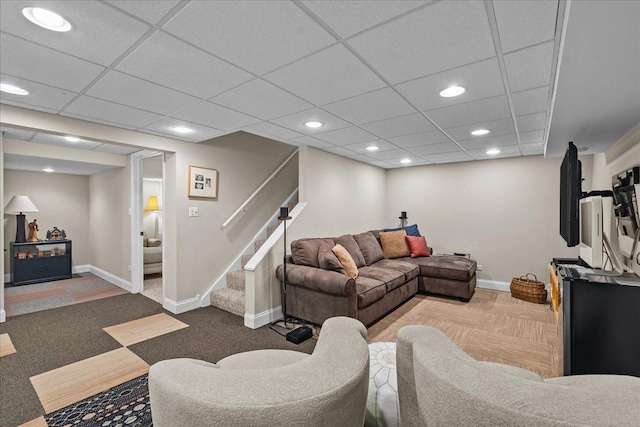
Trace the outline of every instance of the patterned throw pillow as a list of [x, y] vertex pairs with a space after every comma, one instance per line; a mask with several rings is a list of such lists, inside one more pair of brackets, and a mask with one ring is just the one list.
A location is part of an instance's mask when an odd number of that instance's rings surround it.
[[380, 232], [380, 238], [385, 258], [389, 259], [403, 257], [407, 257], [411, 255], [409, 247], [406, 240], [406, 233], [404, 229], [399, 231], [387, 232]]
[[347, 250], [340, 244], [336, 244], [332, 249], [333, 252], [336, 256], [344, 269], [347, 276], [354, 279], [358, 277], [358, 269], [353, 259]]

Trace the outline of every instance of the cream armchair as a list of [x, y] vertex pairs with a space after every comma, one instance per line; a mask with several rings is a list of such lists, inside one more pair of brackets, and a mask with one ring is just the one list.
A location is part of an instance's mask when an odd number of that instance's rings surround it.
[[362, 427], [368, 390], [369, 354], [366, 338], [366, 329], [359, 321], [344, 317], [329, 318], [324, 324], [312, 355], [287, 350], [259, 350], [232, 355], [215, 364], [191, 359], [178, 359], [162, 361], [153, 365], [149, 373], [150, 399], [154, 426], [159, 427], [226, 427], [300, 426], [305, 427]]
[[640, 426], [640, 378], [612, 375], [588, 375], [561, 377], [544, 380], [535, 373], [512, 366], [477, 361], [462, 351], [442, 332], [434, 328], [423, 326], [407, 326], [398, 331], [397, 360], [400, 414], [403, 427], [428, 426]]

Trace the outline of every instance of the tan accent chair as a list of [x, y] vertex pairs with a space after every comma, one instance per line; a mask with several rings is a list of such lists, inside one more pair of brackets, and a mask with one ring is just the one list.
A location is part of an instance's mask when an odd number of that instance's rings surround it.
[[337, 316], [325, 322], [312, 355], [286, 350], [259, 350], [232, 355], [215, 364], [191, 359], [177, 359], [158, 362], [149, 369], [149, 385], [153, 424], [157, 427], [179, 427], [233, 426], [254, 427], [277, 426], [322, 427], [363, 427], [368, 388], [369, 356], [365, 327], [358, 320]]
[[425, 326], [408, 326], [399, 330], [397, 344], [397, 367], [401, 422], [403, 427], [426, 426], [615, 426], [637, 426], [640, 422], [640, 378], [614, 375], [583, 375], [544, 379], [532, 372], [520, 368], [494, 363], [477, 361], [458, 348], [446, 335], [437, 329]]

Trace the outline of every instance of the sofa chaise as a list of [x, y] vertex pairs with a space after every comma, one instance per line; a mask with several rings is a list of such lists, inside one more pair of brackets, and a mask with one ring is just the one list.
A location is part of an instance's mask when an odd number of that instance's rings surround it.
[[[476, 276], [476, 261], [465, 258], [453, 256], [433, 256], [386, 258], [380, 240], [380, 231], [376, 230], [354, 235], [346, 235], [336, 238], [312, 238], [295, 240], [291, 244], [292, 254], [287, 260], [287, 287], [286, 298], [287, 314], [321, 325], [326, 319], [336, 316], [347, 316], [360, 320], [367, 327], [419, 292], [430, 292], [459, 298], [467, 302], [475, 292]], [[350, 253], [359, 273], [356, 278], [348, 277], [333, 255], [332, 250], [338, 243]], [[276, 271], [276, 276], [282, 281], [285, 267], [281, 264]]]

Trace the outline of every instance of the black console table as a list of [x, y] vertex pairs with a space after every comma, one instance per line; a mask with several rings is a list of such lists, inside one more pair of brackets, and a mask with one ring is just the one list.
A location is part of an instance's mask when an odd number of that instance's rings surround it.
[[13, 285], [22, 285], [64, 279], [72, 278], [72, 240], [50, 240], [46, 241], [18, 243], [10, 242], [11, 271], [10, 275]]
[[580, 273], [579, 269], [566, 267], [554, 260], [557, 266], [557, 270], [562, 280], [563, 298], [562, 302], [563, 314], [564, 375], [587, 374], [616, 374], [640, 376], [640, 278], [631, 273], [626, 273], [620, 278], [584, 275]]

